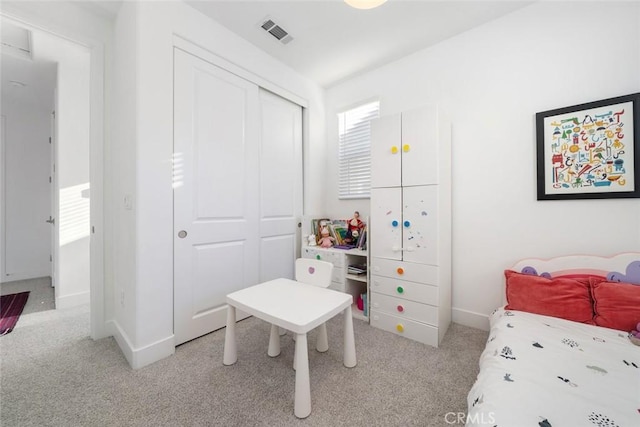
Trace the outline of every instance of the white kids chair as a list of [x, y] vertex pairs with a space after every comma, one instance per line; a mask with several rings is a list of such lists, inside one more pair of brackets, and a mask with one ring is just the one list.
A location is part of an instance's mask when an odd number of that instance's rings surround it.
[[[333, 264], [328, 262], [314, 259], [298, 258], [295, 264], [295, 280], [299, 282], [319, 287], [326, 288], [331, 284], [332, 274], [334, 268]], [[325, 352], [329, 349], [326, 324], [319, 325], [319, 331], [316, 343], [316, 349], [320, 352]], [[279, 355], [279, 348], [272, 348], [271, 343], [279, 342], [280, 331], [276, 325], [271, 325], [271, 332], [270, 343], [268, 355], [272, 357]], [[294, 355], [294, 370], [295, 368], [295, 353]], [[313, 305], [313, 300], [308, 302]]]

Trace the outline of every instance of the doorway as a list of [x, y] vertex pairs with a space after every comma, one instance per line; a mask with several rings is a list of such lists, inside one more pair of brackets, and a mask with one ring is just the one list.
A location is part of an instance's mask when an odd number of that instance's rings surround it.
[[[52, 196], [47, 199], [49, 213], [38, 220], [47, 227], [48, 238], [53, 248], [47, 251], [48, 271], [55, 283], [55, 308], [62, 308], [85, 304], [91, 304], [91, 336], [95, 339], [107, 336], [104, 323], [102, 240], [102, 165], [103, 139], [103, 46], [98, 43], [71, 40], [21, 21], [3, 15], [2, 19], [3, 37], [3, 59], [5, 52], [5, 27], [16, 27], [29, 33], [28, 39], [30, 43], [25, 62], [54, 64], [55, 68], [55, 92], [52, 105], [47, 105], [47, 124], [48, 134], [44, 143], [47, 148], [47, 164], [43, 167]], [[2, 276], [4, 282], [6, 262], [10, 260], [12, 248], [2, 251], [3, 267]], [[3, 180], [3, 209], [8, 209], [7, 180]], [[3, 215], [1, 219], [3, 230], [9, 230], [5, 223], [10, 217]], [[9, 159], [6, 152], [2, 162], [6, 163]], [[12, 123], [6, 121], [7, 130], [12, 127]], [[36, 45], [35, 56], [30, 49]]]

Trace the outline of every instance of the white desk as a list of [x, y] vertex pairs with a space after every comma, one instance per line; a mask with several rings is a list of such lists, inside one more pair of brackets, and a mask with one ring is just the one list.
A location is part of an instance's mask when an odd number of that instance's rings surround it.
[[275, 332], [278, 326], [296, 333], [295, 355], [295, 367], [296, 371], [294, 413], [299, 418], [305, 418], [311, 413], [311, 406], [307, 338], [307, 332], [324, 323], [339, 313], [344, 311], [344, 367], [356, 367], [356, 357], [351, 308], [352, 300], [351, 295], [302, 283], [292, 280], [280, 278], [250, 287], [227, 295], [226, 301], [229, 305], [227, 319], [223, 364], [232, 366], [237, 360], [237, 355], [235, 335], [236, 315], [236, 308], [273, 324], [269, 347], [269, 356], [279, 355], [279, 335]]

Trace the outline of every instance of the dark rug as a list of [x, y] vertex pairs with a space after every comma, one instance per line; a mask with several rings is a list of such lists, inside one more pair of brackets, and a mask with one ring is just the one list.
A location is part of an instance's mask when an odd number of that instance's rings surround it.
[[0, 336], [8, 334], [14, 329], [25, 306], [29, 296], [29, 291], [25, 292], [17, 293], [16, 294], [4, 295], [0, 297]]

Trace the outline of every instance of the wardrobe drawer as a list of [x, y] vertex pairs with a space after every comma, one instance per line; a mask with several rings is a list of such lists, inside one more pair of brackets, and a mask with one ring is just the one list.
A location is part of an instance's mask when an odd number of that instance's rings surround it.
[[333, 263], [332, 264], [336, 267], [343, 267], [343, 262], [344, 254], [342, 253], [334, 252], [320, 248], [307, 247], [303, 247], [302, 250], [302, 254], [301, 254], [303, 258], [311, 258]]
[[372, 292], [370, 297], [372, 310], [380, 311], [395, 315], [400, 318], [413, 320], [437, 326], [438, 322], [438, 308], [434, 306], [419, 303]]
[[371, 275], [371, 280], [370, 291], [379, 293], [404, 299], [432, 305], [438, 305], [438, 288], [435, 286], [428, 285], [390, 278], [375, 275]]
[[424, 264], [419, 264], [381, 258], [372, 258], [370, 267], [372, 274], [416, 282], [437, 285], [438, 275], [438, 267]]
[[372, 308], [370, 314], [370, 322], [371, 326], [391, 332], [401, 336], [433, 346], [438, 348], [438, 328], [418, 322], [378, 311]]

